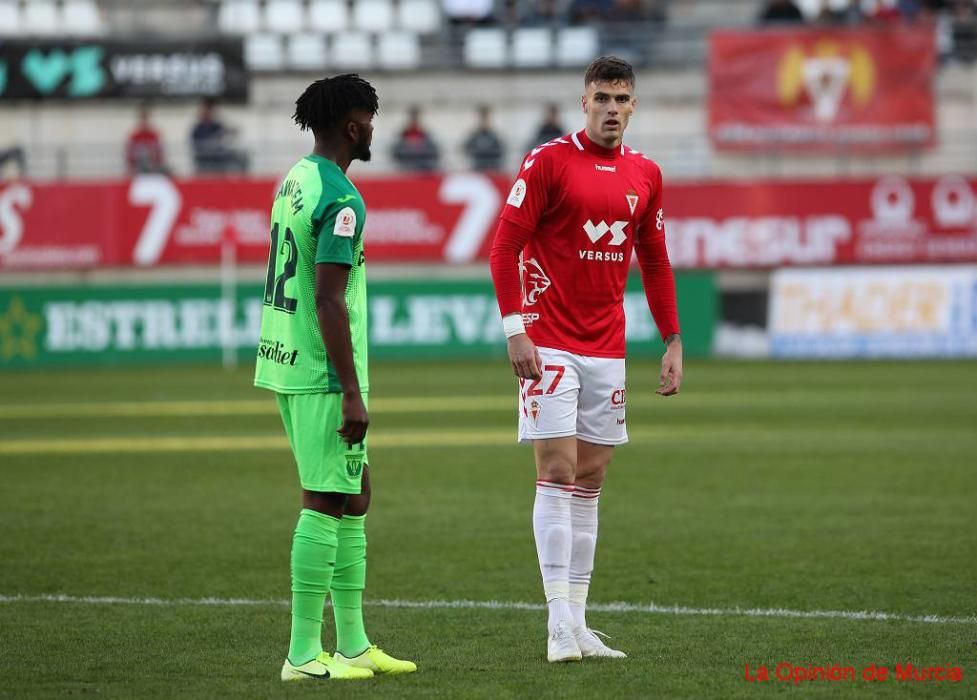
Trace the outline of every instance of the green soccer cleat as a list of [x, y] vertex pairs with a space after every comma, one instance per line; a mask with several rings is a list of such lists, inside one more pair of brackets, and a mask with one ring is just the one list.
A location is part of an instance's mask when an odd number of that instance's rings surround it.
[[375, 645], [371, 645], [366, 651], [356, 657], [348, 658], [337, 651], [334, 658], [339, 662], [360, 669], [365, 669], [377, 674], [385, 674], [392, 675], [416, 672], [417, 668], [413, 662], [397, 659], [389, 655]]
[[354, 667], [329, 656], [326, 652], [322, 652], [314, 659], [299, 666], [294, 666], [286, 659], [281, 672], [281, 680], [286, 681], [323, 680], [362, 680], [372, 678], [375, 673], [367, 667]]

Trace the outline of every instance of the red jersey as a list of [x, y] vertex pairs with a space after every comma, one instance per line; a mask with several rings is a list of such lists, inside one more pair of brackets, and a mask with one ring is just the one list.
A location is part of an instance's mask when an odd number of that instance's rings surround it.
[[536, 345], [588, 356], [619, 358], [625, 356], [625, 320], [623, 298], [633, 250], [637, 251], [649, 304], [663, 338], [679, 331], [675, 299], [674, 280], [665, 247], [661, 172], [656, 163], [623, 145], [614, 149], [601, 148], [581, 131], [538, 146], [527, 155], [504, 207], [491, 254], [491, 266], [502, 316], [521, 311], [527, 333]]

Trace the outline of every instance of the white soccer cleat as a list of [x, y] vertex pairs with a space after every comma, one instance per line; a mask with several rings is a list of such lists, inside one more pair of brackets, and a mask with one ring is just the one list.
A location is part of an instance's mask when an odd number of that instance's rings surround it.
[[624, 652], [609, 648], [598, 636], [610, 639], [610, 637], [604, 633], [581, 626], [573, 630], [573, 635], [583, 657], [626, 658], [627, 656]]
[[567, 622], [559, 622], [554, 630], [549, 636], [547, 646], [547, 657], [549, 662], [554, 663], [561, 662], [580, 661], [582, 657], [581, 650]]

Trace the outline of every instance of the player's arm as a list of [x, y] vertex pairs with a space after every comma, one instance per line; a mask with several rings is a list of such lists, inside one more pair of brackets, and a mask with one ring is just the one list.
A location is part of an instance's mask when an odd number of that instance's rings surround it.
[[516, 376], [527, 379], [540, 379], [542, 363], [537, 349], [525, 331], [521, 312], [522, 301], [519, 256], [531, 237], [532, 231], [505, 219], [501, 219], [493, 241], [490, 257], [490, 268], [506, 336], [510, 361]]
[[516, 376], [526, 379], [541, 379], [542, 363], [535, 345], [525, 332], [522, 315], [521, 275], [519, 267], [519, 257], [535, 230], [541, 215], [546, 210], [550, 172], [547, 154], [535, 148], [526, 158], [503, 208], [490, 253], [490, 267], [508, 346], [509, 358]]
[[345, 296], [350, 267], [335, 263], [317, 263], [316, 268], [316, 285], [315, 300], [318, 323], [330, 361], [334, 367], [342, 389], [343, 397], [342, 403], [343, 425], [336, 431], [350, 445], [363, 442], [369, 422], [366, 408], [360, 390], [354, 363]]
[[640, 227], [635, 249], [640, 269], [647, 302], [666, 347], [662, 362], [659, 387], [655, 392], [666, 397], [679, 393], [683, 377], [683, 360], [674, 276], [666, 248], [661, 174], [656, 165], [655, 195]]
[[345, 294], [353, 261], [353, 236], [355, 222], [342, 217], [352, 211], [347, 208], [337, 212], [333, 206], [323, 218], [317, 244], [315, 280], [315, 304], [318, 323], [327, 353], [341, 386], [343, 397], [342, 403], [343, 425], [336, 431], [349, 445], [363, 442], [369, 422], [367, 410], [362, 397], [355, 367]]

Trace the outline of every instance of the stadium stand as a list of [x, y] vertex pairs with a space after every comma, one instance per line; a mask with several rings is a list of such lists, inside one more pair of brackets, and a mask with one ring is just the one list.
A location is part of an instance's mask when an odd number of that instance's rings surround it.
[[[572, 95], [579, 90], [579, 69], [599, 53], [618, 52], [637, 64], [642, 101], [628, 139], [657, 158], [673, 176], [825, 175], [882, 172], [893, 168], [921, 173], [972, 168], [977, 159], [977, 138], [967, 110], [973, 102], [974, 4], [971, 0], [935, 13], [937, 38], [943, 66], [936, 85], [939, 102], [940, 138], [934, 151], [853, 159], [844, 153], [806, 157], [790, 156], [773, 151], [751, 158], [715, 153], [704, 135], [706, 85], [703, 69], [709, 32], [716, 28], [754, 28], [763, 0], [644, 0], [639, 20], [622, 23], [611, 16], [597, 16], [583, 26], [569, 23], [574, 0], [562, 0], [549, 7], [524, 0], [494, 3], [489, 21], [459, 22], [436, 0], [67, 0], [0, 0], [0, 34], [23, 36], [85, 35], [203, 37], [217, 35], [243, 38], [247, 65], [254, 72], [251, 103], [244, 109], [229, 104], [225, 110], [239, 123], [256, 172], [277, 172], [291, 156], [290, 147], [299, 141], [283, 115], [296, 85], [317, 74], [349, 70], [367, 71], [379, 83], [383, 96], [381, 119], [398, 118], [422, 90], [431, 95], [430, 122], [444, 152], [443, 167], [456, 170], [466, 166], [460, 145], [471, 128], [475, 106], [497, 94], [496, 123], [512, 144], [528, 142], [544, 96]], [[77, 107], [54, 103], [42, 106], [14, 105], [0, 112], [0, 130], [25, 149], [31, 172], [40, 177], [95, 177], [122, 174], [121, 146], [70, 138], [67, 134], [117, 133], [103, 125], [123, 122], [116, 105], [92, 103]], [[153, 106], [175, 174], [192, 172], [184, 136], [195, 106], [178, 100]], [[860, 23], [887, 4], [830, 0], [829, 9]], [[380, 123], [375, 171], [395, 168], [387, 154], [392, 137]], [[577, 104], [568, 96], [561, 104], [565, 124], [576, 123]], [[802, 0], [799, 4], [809, 22], [826, 21], [815, 12], [815, 3]], [[512, 148], [504, 165], [511, 170], [521, 158], [520, 148]], [[924, 20], [930, 1], [911, 20]]]

